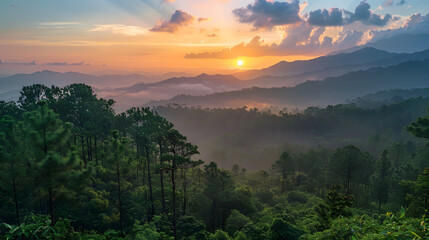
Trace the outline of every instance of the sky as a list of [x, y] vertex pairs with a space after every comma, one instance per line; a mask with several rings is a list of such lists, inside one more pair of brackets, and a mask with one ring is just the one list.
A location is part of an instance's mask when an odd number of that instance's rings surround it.
[[[57, 71], [98, 72], [124, 72], [159, 73], [172, 71], [185, 72], [224, 72], [246, 69], [267, 67], [281, 60], [291, 61], [312, 58], [404, 32], [427, 31], [429, 24], [429, 0], [278, 0], [82, 0], [65, 1], [51, 0], [0, 0], [0, 73], [8, 74], [46, 69]], [[236, 64], [240, 59], [244, 63], [240, 66]]]

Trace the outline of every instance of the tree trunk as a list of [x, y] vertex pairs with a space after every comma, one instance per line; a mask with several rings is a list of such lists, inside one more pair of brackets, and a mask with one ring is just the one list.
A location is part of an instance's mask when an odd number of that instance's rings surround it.
[[425, 202], [425, 209], [429, 208], [428, 207], [427, 205], [429, 197], [429, 192], [426, 193]]
[[287, 174], [284, 170], [283, 172], [282, 175], [282, 193], [284, 194], [286, 191], [286, 184]]
[[176, 193], [175, 176], [175, 167], [173, 163], [173, 168], [171, 172], [172, 188], [173, 206], [173, 226], [174, 238], [175, 240], [177, 239], [176, 228], [176, 196], [175, 191]]
[[117, 158], [116, 174], [117, 172], [117, 181], [118, 199], [119, 216], [120, 218], [120, 228], [121, 236], [123, 236], [123, 219], [122, 206], [121, 195], [120, 174], [119, 161]]
[[87, 148], [88, 160], [88, 161], [92, 161], [91, 147], [90, 140], [90, 139], [87, 135], [86, 140]]
[[[161, 192], [162, 199], [162, 203], [163, 213], [166, 213], [165, 197], [164, 188], [163, 174], [163, 170], [161, 170], [160, 173]], [[162, 147], [162, 143], [159, 143], [160, 159], [160, 164], [163, 169], [163, 161], [162, 156], [163, 152]]]
[[83, 136], [81, 136], [81, 141], [82, 155], [82, 159], [84, 162], [84, 166], [86, 169], [87, 165], [87, 161], [85, 156], [84, 141]]
[[16, 225], [20, 225], [20, 218], [19, 211], [18, 198], [17, 196], [16, 181], [14, 176], [12, 183], [13, 185], [13, 191], [15, 207], [17, 222], [18, 224]]
[[54, 210], [54, 206], [53, 193], [51, 189], [49, 190], [48, 191], [48, 203], [50, 212], [51, 224], [52, 226], [55, 225], [55, 219]]
[[378, 210], [380, 214], [381, 208], [381, 206], [382, 202], [383, 201], [379, 200]]
[[187, 197], [187, 184], [186, 173], [185, 169], [182, 169], [183, 179], [183, 196], [184, 194], [183, 199], [183, 216], [187, 215], [186, 214]]
[[147, 166], [148, 182], [150, 195], [151, 207], [151, 213], [150, 220], [151, 220], [155, 213], [154, 204], [152, 188], [151, 178], [150, 171], [150, 160], [149, 156], [150, 156], [148, 147], [146, 145], [146, 150]]
[[216, 219], [215, 214], [216, 216], [215, 212], [216, 214], [216, 200], [212, 200], [212, 225], [211, 229], [213, 233], [214, 232], [216, 228]]
[[97, 146], [97, 135], [95, 135], [94, 142], [94, 146], [95, 156], [96, 164], [98, 167], [98, 161]]

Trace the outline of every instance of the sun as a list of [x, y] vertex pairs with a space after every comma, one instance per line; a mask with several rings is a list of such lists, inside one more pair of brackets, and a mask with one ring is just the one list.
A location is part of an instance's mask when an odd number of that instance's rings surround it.
[[241, 66], [245, 63], [241, 60], [238, 60], [237, 63], [238, 66]]

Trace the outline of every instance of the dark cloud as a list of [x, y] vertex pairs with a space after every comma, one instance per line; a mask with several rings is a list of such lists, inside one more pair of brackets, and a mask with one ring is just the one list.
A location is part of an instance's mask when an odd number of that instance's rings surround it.
[[339, 26], [344, 25], [348, 23], [348, 20], [352, 14], [352, 13], [349, 12], [338, 8], [331, 8], [330, 10], [324, 9], [320, 9], [310, 12], [308, 20], [308, 23], [312, 25], [323, 26]]
[[299, 4], [299, 0], [293, 0], [289, 2], [280, 2], [276, 1], [272, 2], [268, 2], [267, 0], [255, 0], [255, 2], [244, 7], [233, 10], [233, 14], [237, 17], [239, 22], [244, 23], [252, 23], [256, 29], [262, 28], [269, 29], [275, 26], [288, 24], [295, 23], [301, 21], [299, 14], [300, 8]]
[[207, 37], [217, 37], [218, 35], [214, 33], [210, 34], [208, 34]]
[[[343, 9], [333, 8], [329, 10], [325, 9], [321, 9], [313, 11], [309, 13], [308, 23], [312, 25], [321, 26], [340, 26], [350, 24], [357, 21], [367, 25], [381, 26], [385, 26], [389, 21], [398, 19], [394, 18], [389, 14], [383, 16], [373, 13], [370, 9], [370, 4], [364, 1], [362, 1], [355, 9], [354, 13], [348, 11]], [[387, 0], [385, 3], [390, 4]]]
[[44, 65], [53, 66], [84, 66], [84, 65], [88, 66], [90, 65], [89, 63], [81, 62], [76, 63], [60, 62], [49, 62], [51, 63], [47, 63]]
[[169, 21], [163, 21], [159, 24], [153, 27], [150, 31], [159, 32], [168, 32], [173, 33], [177, 31], [182, 27], [194, 22], [195, 18], [192, 15], [181, 10], [176, 10]]

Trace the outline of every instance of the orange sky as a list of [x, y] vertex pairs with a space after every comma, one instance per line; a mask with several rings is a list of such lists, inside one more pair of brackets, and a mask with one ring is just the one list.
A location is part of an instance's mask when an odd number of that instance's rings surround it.
[[[367, 0], [371, 5], [371, 12], [382, 19], [384, 14], [396, 12], [395, 19], [382, 26], [357, 21], [342, 27], [335, 26], [323, 27], [311, 25], [307, 22], [309, 12], [316, 9], [337, 7], [352, 12], [361, 1], [357, 0], [343, 1], [335, 0], [331, 1], [301, 0], [281, 0], [277, 1], [255, 0], [128, 0], [119, 1], [113, 0], [88, 1], [78, 0], [68, 2], [52, 0], [31, 1], [27, 0], [2, 0], [0, 4], [0, 61], [0, 72], [25, 71], [29, 72], [42, 69], [89, 72], [108, 70], [161, 72], [172, 71], [205, 72], [220, 72], [238, 68], [236, 60], [241, 59], [244, 63], [241, 69], [264, 68], [283, 60], [309, 59], [328, 52], [332, 49], [323, 49], [324, 36], [332, 39], [332, 45], [342, 46], [343, 39], [352, 38], [356, 32], [368, 33], [370, 31], [401, 27], [408, 14], [413, 13], [417, 7], [426, 11], [428, 7], [420, 0], [415, 0], [410, 9], [393, 5], [389, 8], [383, 8], [383, 0]], [[262, 2], [266, 5], [281, 3], [286, 8], [281, 18], [282, 24], [273, 23], [260, 27], [257, 21], [249, 20], [240, 20], [234, 10], [239, 9], [255, 11], [257, 2]], [[231, 48], [241, 43], [245, 43], [241, 50], [236, 51], [245, 56], [235, 55], [228, 59], [204, 58], [185, 58], [185, 54], [194, 53], [216, 52]], [[283, 19], [295, 2], [300, 5], [294, 14], [301, 19], [293, 22]], [[245, 47], [256, 36], [260, 36], [261, 42], [254, 46]], [[346, 47], [348, 47], [358, 43], [357, 39]], [[272, 18], [269, 15], [265, 20], [269, 22]], [[173, 18], [179, 13], [179, 21]]]

